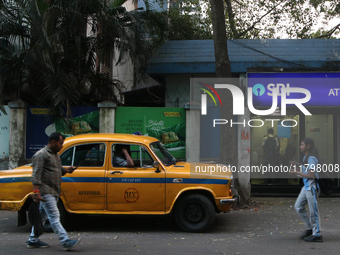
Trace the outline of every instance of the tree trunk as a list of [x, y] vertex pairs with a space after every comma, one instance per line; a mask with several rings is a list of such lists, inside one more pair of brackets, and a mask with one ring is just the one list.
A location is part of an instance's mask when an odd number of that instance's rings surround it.
[[239, 34], [236, 27], [235, 23], [234, 14], [232, 7], [231, 0], [225, 0], [226, 4], [227, 11], [228, 15], [229, 22], [231, 30], [232, 30], [234, 40], [239, 38]]
[[217, 77], [224, 78], [231, 77], [231, 68], [228, 53], [225, 22], [224, 7], [223, 0], [210, 0], [212, 15], [212, 20], [214, 40], [215, 58], [215, 65], [216, 73]]
[[[215, 70], [217, 78], [231, 78], [231, 68], [228, 53], [225, 21], [224, 8], [224, 4], [223, 0], [210, 0], [212, 15], [213, 32], [214, 38], [215, 62]], [[220, 163], [238, 167], [237, 166], [237, 145], [236, 128], [228, 125], [233, 118], [233, 104], [232, 106], [233, 99], [230, 91], [226, 89], [222, 89], [218, 92], [223, 99], [223, 105], [220, 109], [220, 118], [228, 120], [228, 124], [224, 125], [220, 125]], [[240, 191], [241, 201], [240, 201], [243, 206], [243, 194], [242, 190], [238, 189]], [[237, 176], [236, 176], [235, 182], [236, 188], [239, 186]]]

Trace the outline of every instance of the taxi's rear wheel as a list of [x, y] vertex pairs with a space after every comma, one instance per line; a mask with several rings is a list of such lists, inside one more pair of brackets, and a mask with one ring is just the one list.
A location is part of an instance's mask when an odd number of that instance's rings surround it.
[[185, 196], [179, 200], [175, 208], [175, 218], [178, 225], [182, 230], [189, 232], [204, 232], [208, 230], [214, 222], [215, 218], [215, 211], [214, 207], [212, 203], [206, 196], [199, 194], [191, 194], [186, 196]]

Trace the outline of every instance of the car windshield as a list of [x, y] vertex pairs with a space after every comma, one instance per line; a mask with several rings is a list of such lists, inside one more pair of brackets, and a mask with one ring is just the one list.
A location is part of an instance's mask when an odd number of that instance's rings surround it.
[[164, 165], [169, 166], [173, 164], [176, 164], [177, 161], [176, 158], [174, 158], [160, 142], [153, 142], [155, 143], [151, 143], [150, 146], [153, 151], [159, 159]]

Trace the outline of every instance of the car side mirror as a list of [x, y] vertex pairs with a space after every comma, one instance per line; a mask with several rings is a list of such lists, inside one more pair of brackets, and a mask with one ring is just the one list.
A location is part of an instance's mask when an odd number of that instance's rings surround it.
[[159, 170], [160, 163], [158, 161], [154, 161], [153, 163], [153, 167], [158, 169], [154, 172], [158, 173], [162, 171]]

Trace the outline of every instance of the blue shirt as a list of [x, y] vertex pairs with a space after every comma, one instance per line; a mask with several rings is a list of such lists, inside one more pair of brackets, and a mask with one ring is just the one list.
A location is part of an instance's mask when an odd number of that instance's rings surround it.
[[[317, 184], [315, 180], [316, 177], [318, 179], [319, 176], [317, 170], [316, 172], [317, 168], [318, 160], [314, 156], [310, 156], [306, 165], [303, 164], [301, 167], [302, 167], [302, 172], [306, 174], [308, 174], [311, 170], [315, 170], [314, 175], [315, 173], [315, 178], [303, 178], [303, 180], [304, 186], [306, 190], [311, 190], [312, 186], [315, 190], [317, 188]], [[304, 162], [306, 157], [306, 155], [303, 159]]]

